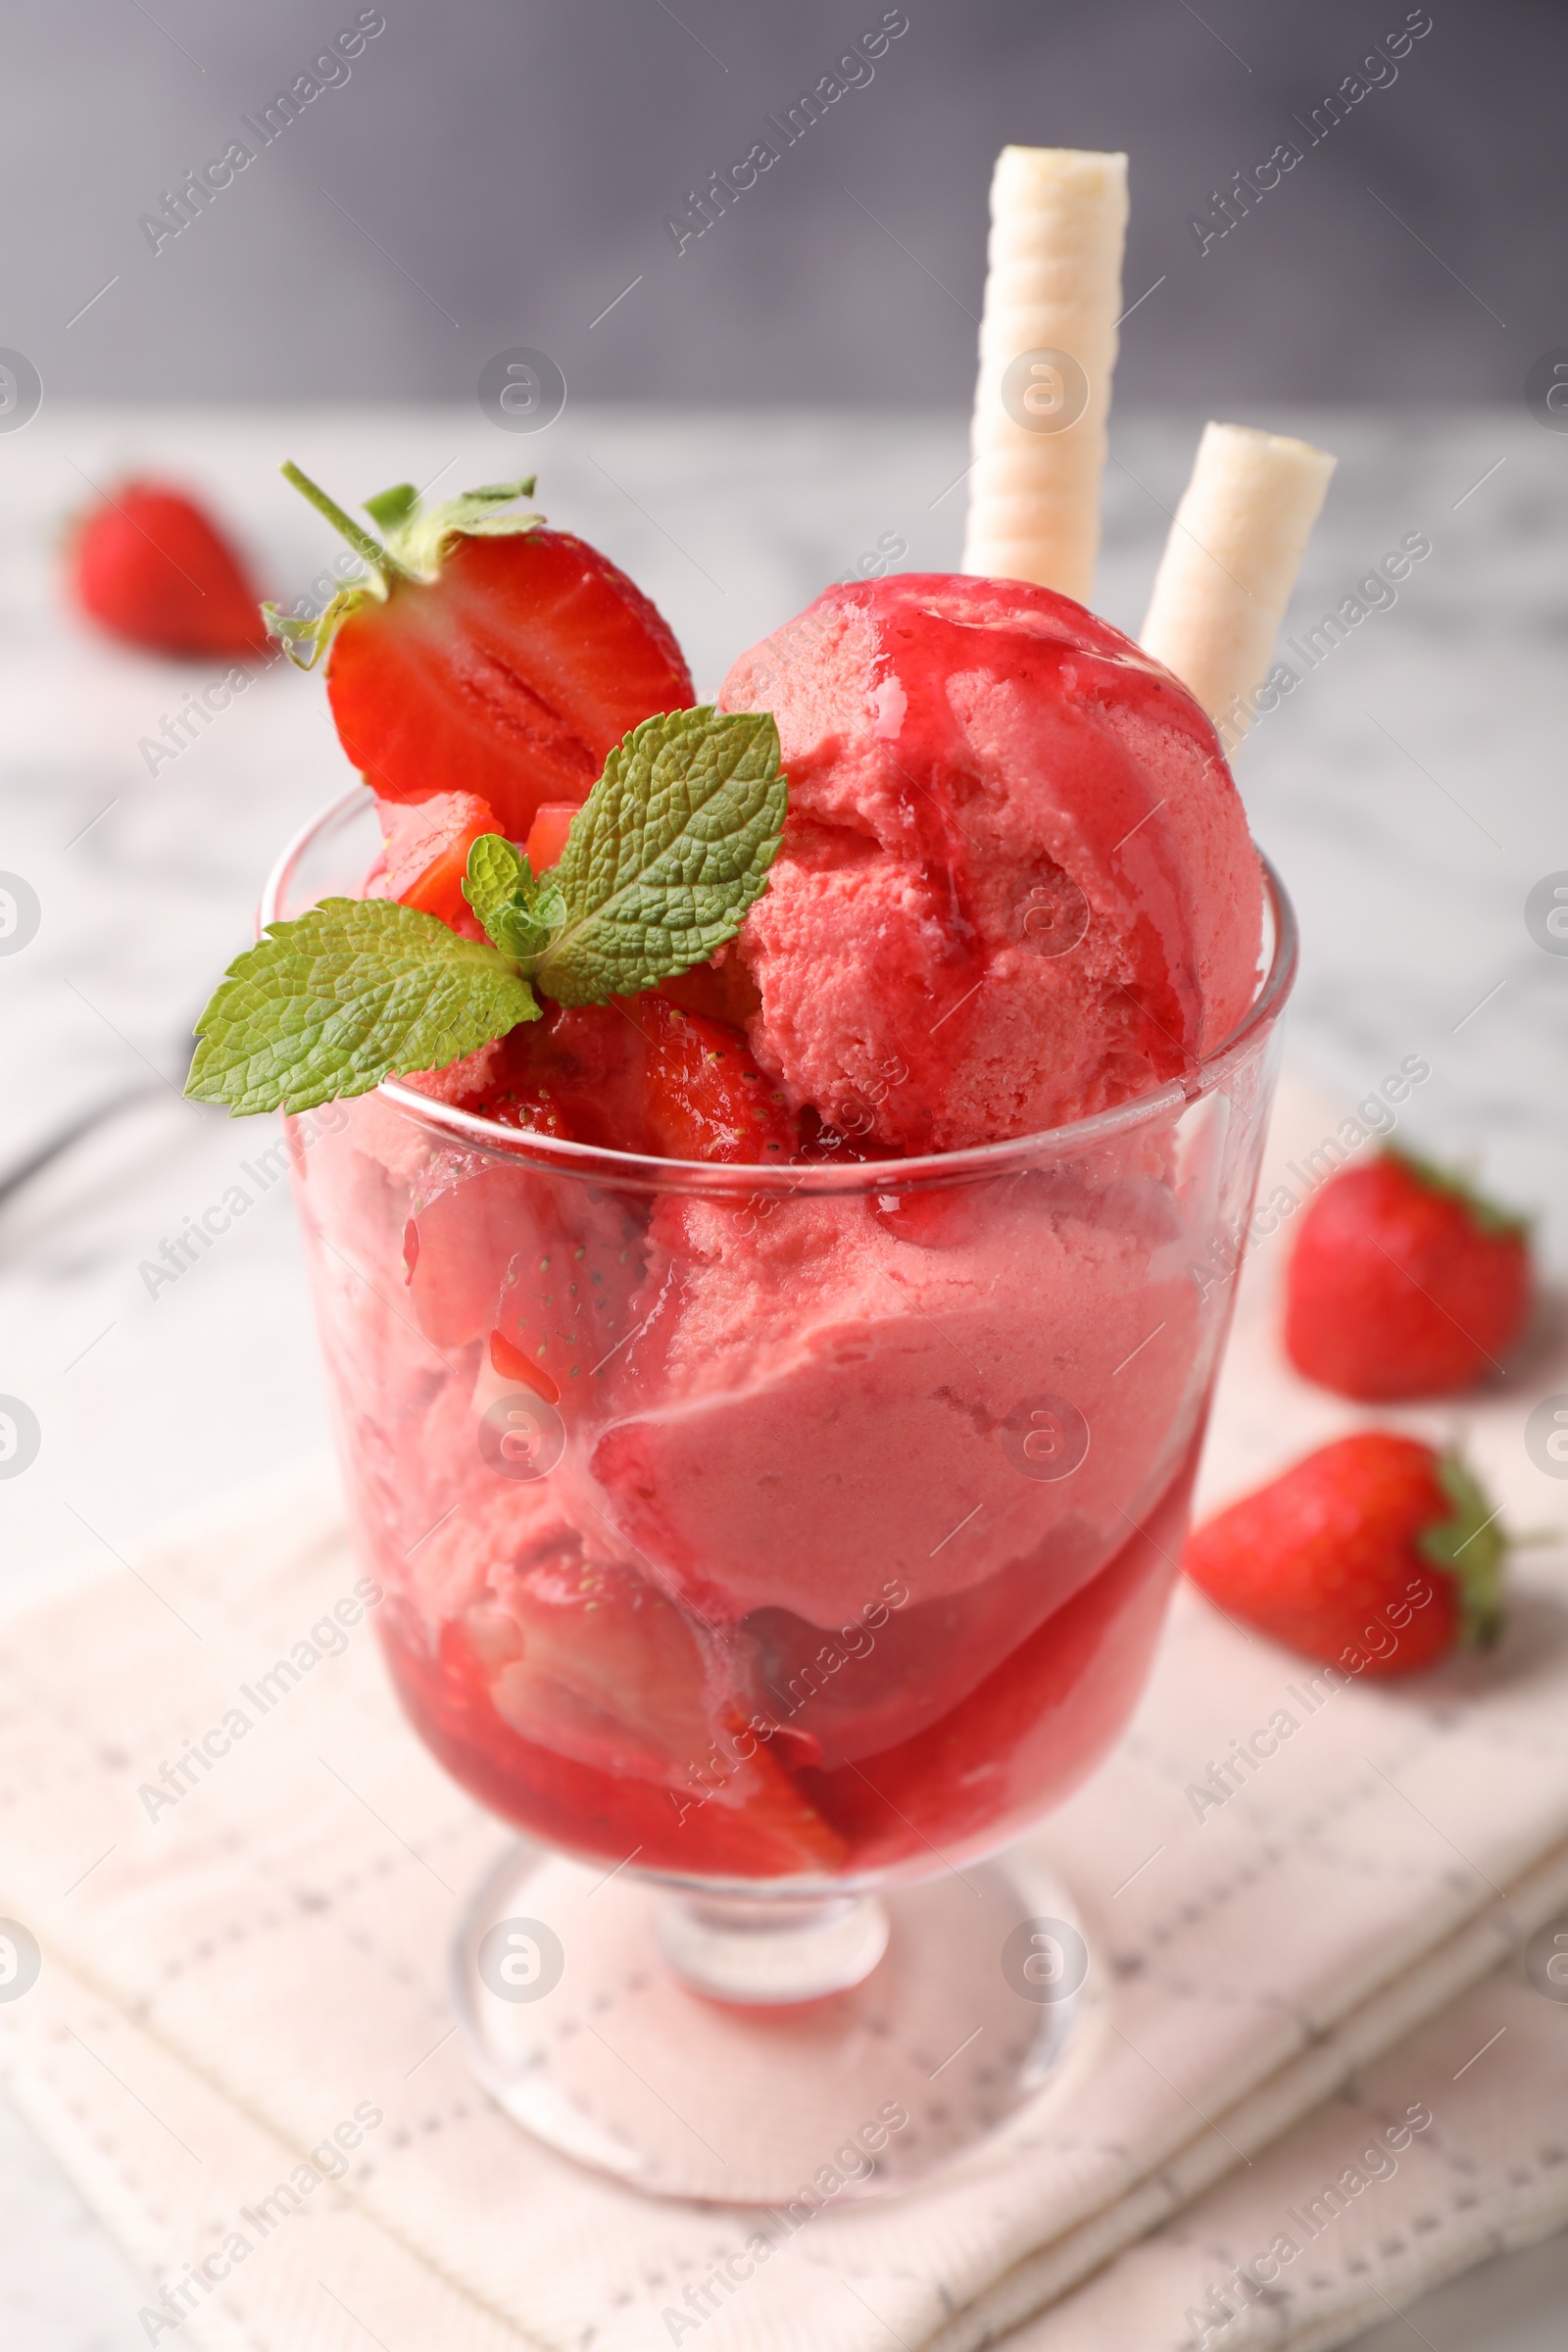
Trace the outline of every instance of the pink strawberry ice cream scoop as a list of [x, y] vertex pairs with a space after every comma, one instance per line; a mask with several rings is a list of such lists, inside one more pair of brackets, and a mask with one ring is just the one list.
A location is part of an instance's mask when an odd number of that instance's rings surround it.
[[834, 589], [733, 664], [719, 695], [721, 708], [774, 712], [790, 786], [790, 812], [767, 889], [740, 932], [739, 951], [761, 998], [750, 1034], [757, 1059], [830, 1124], [906, 1152], [954, 1149], [1029, 1134], [1101, 1110], [1182, 1075], [1237, 1026], [1254, 994], [1262, 921], [1262, 879], [1239, 797], [1209, 721], [1184, 687], [1126, 637], [1065, 597], [1025, 583], [948, 574], [908, 574]]
[[612, 1504], [604, 1524], [668, 1587], [711, 1622], [774, 1606], [824, 1628], [837, 1625], [893, 1575], [922, 1601], [965, 1593], [1014, 1570], [1035, 1600], [1060, 1602], [1121, 1545], [1144, 1506], [1165, 1488], [1191, 1436], [1206, 1377], [1182, 1215], [1166, 1187], [1151, 1175], [1102, 1173], [1098, 1183], [1021, 1177], [1005, 1188], [943, 1192], [924, 1200], [914, 1236], [899, 1199], [788, 1202], [750, 1235], [734, 1208], [698, 1201], [662, 1202], [651, 1227], [648, 1270], [623, 1375], [629, 1396], [657, 1395], [661, 1407], [612, 1421], [592, 1450], [591, 1470]]

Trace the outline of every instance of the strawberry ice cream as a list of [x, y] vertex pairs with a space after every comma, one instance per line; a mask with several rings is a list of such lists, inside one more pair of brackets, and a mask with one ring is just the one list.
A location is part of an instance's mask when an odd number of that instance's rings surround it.
[[[974, 578], [905, 577], [835, 591], [734, 665], [724, 702], [777, 715], [791, 803], [768, 887], [713, 965], [613, 1003], [560, 1007], [421, 1083], [355, 1101], [297, 1162], [359, 1520], [392, 1596], [381, 1623], [402, 1697], [441, 1758], [495, 1810], [568, 1849], [698, 1878], [819, 1881], [995, 1845], [1084, 1776], [1126, 1718], [1159, 1629], [1228, 1303], [1224, 1287], [1194, 1277], [1217, 1232], [1246, 1210], [1267, 1023], [1240, 1054], [1229, 1099], [1212, 1098], [1202, 1067], [1256, 998], [1263, 910], [1260, 868], [1212, 729], [1182, 687], [1111, 628], [1045, 589]], [[448, 795], [392, 841], [373, 885], [414, 903], [462, 871], [463, 795]]]
[[[621, 1534], [682, 1598], [714, 1621], [775, 1606], [831, 1630], [891, 1575], [928, 1600], [967, 1592], [1015, 1568], [1057, 1602], [1125, 1540], [1128, 1519], [1164, 1490], [1190, 1433], [1204, 1379], [1183, 1224], [1164, 1186], [1130, 1175], [1092, 1187], [1021, 1175], [1004, 1190], [946, 1191], [929, 1198], [914, 1233], [899, 1199], [787, 1202], [761, 1224], [717, 1203], [661, 1202], [649, 1230], [648, 1327], [625, 1353], [628, 1390], [659, 1403], [610, 1423], [590, 1458]], [[1082, 1463], [1058, 1481], [1019, 1475], [1019, 1449], [1032, 1433], [1027, 1400], [1040, 1394], [1067, 1398], [1092, 1437]]]
[[736, 662], [720, 692], [723, 707], [774, 711], [792, 795], [784, 845], [738, 947], [762, 1000], [749, 1030], [758, 1060], [826, 1119], [905, 1151], [949, 1150], [1045, 1130], [1179, 1077], [1235, 1027], [1256, 991], [1262, 881], [1243, 810], [1210, 723], [1186, 690], [1128, 639], [1070, 600], [1026, 583], [949, 575], [901, 575], [825, 592], [808, 611]]

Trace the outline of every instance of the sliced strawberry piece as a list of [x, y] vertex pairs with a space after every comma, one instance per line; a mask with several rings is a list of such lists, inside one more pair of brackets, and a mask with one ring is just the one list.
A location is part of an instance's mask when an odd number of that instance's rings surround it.
[[644, 1866], [696, 1874], [775, 1877], [824, 1873], [843, 1867], [844, 1844], [726, 1699], [698, 1629], [653, 1586], [629, 1568], [595, 1563], [564, 1545], [557, 1559], [499, 1581], [494, 1592], [444, 1627], [435, 1659], [393, 1640], [387, 1644], [400, 1691], [421, 1733], [450, 1769], [496, 1812], [557, 1844], [619, 1861], [635, 1850]]
[[133, 480], [120, 486], [76, 525], [71, 546], [70, 582], [76, 605], [111, 634], [126, 642], [174, 657], [248, 655], [268, 650], [268, 638], [255, 592], [239, 555], [203, 509], [181, 491], [156, 482]]
[[758, 1065], [739, 1031], [726, 1022], [690, 1012], [656, 992], [628, 1001], [628, 1009], [644, 1035], [648, 1051], [648, 1118], [654, 1152], [674, 1158], [734, 1163], [788, 1164], [798, 1146], [798, 1126], [782, 1093]]
[[852, 1132], [824, 1123], [814, 1106], [808, 1104], [803, 1108], [800, 1118], [800, 1158], [810, 1164], [860, 1164], [901, 1159], [907, 1156], [901, 1148], [883, 1144], [867, 1132]]
[[523, 841], [542, 803], [580, 805], [601, 773], [607, 755], [628, 730], [654, 712], [691, 706], [694, 688], [675, 640], [654, 606], [612, 563], [574, 535], [543, 528], [504, 538], [458, 537], [433, 580], [393, 577], [385, 601], [366, 600], [341, 623], [327, 667], [330, 704], [345, 752], [383, 799], [413, 801], [455, 790], [482, 789], [509, 838]]
[[659, 994], [668, 1002], [685, 1010], [725, 1022], [744, 1033], [761, 1005], [760, 996], [747, 968], [730, 944], [718, 949], [711, 959], [661, 982]]
[[641, 1219], [633, 1204], [589, 1184], [540, 1167], [492, 1159], [476, 1166], [466, 1156], [455, 1162], [447, 1180], [414, 1210], [405, 1232], [405, 1260], [411, 1299], [421, 1329], [439, 1348], [455, 1348], [481, 1340], [488, 1342], [492, 1368], [506, 1375], [519, 1357], [546, 1378], [528, 1383], [571, 1416], [581, 1410], [599, 1365], [626, 1331], [626, 1308], [642, 1271]]
[[581, 806], [580, 802], [553, 802], [540, 805], [535, 814], [524, 844], [524, 852], [535, 875], [541, 875], [557, 864], [565, 847], [572, 819]]
[[378, 800], [385, 837], [384, 851], [366, 895], [394, 900], [433, 914], [468, 937], [485, 936], [462, 893], [470, 845], [482, 835], [502, 829], [487, 801], [467, 792], [449, 792], [410, 805]]
[[420, 1328], [437, 1348], [450, 1349], [486, 1338], [495, 1323], [497, 1307], [509, 1266], [521, 1242], [536, 1231], [539, 1210], [535, 1199], [537, 1187], [550, 1181], [529, 1168], [497, 1161], [476, 1162], [457, 1159], [427, 1199], [416, 1200], [404, 1233], [404, 1258], [410, 1297]]
[[[412, 1300], [424, 1334], [442, 1348], [487, 1339], [492, 1368], [504, 1374], [528, 1364], [531, 1384], [553, 1403], [583, 1381], [624, 1328], [620, 1316], [641, 1270], [641, 1219], [631, 1205], [546, 1167], [457, 1157], [408, 1222], [404, 1249]], [[520, 1026], [486, 1054], [484, 1082], [450, 1097], [455, 1106], [515, 1129], [603, 1147], [629, 1124], [642, 1144], [644, 1133], [643, 1045], [637, 1031], [612, 1006], [549, 1007], [541, 1021]]]
[[[645, 1045], [641, 1032], [627, 1013], [612, 1003], [568, 1008], [547, 1004], [542, 1019], [514, 1031], [507, 1041], [504, 1083], [520, 1107], [538, 1105], [574, 1140], [605, 1149], [641, 1152], [651, 1148], [647, 1139]], [[490, 1101], [503, 1090], [492, 1087]], [[536, 1116], [525, 1123], [545, 1124]]]
[[607, 1150], [697, 1160], [783, 1164], [795, 1151], [797, 1124], [781, 1094], [756, 1063], [738, 1028], [676, 1005], [662, 990], [581, 1007], [549, 1006], [541, 1020], [518, 1028], [506, 1040], [500, 1076], [461, 1105], [513, 1124], [536, 1127]]
[[504, 1586], [498, 1607], [519, 1629], [521, 1656], [501, 1666], [493, 1684], [496, 1710], [515, 1731], [563, 1755], [609, 1770], [684, 1788], [690, 1766], [703, 1756], [714, 1733], [705, 1700], [705, 1662], [693, 1624], [653, 1585], [627, 1566], [601, 1565], [581, 1556], [532, 1570]]
[[559, 1408], [569, 1425], [600, 1403], [620, 1347], [630, 1328], [629, 1305], [642, 1274], [642, 1219], [629, 1202], [591, 1186], [536, 1175], [536, 1195], [529, 1204], [533, 1232], [508, 1262], [496, 1298], [489, 1344], [492, 1368], [505, 1374], [513, 1366], [526, 1366], [517, 1375]]
[[491, 1369], [504, 1380], [526, 1386], [551, 1405], [559, 1404], [561, 1393], [552, 1377], [501, 1330], [496, 1328], [489, 1336], [488, 1352]]
[[[482, 1050], [467, 1080], [440, 1090], [440, 1099], [466, 1111], [516, 1130], [535, 1132], [574, 1142], [602, 1142], [604, 1089], [616, 1073], [606, 1069], [604, 1047], [614, 1047], [623, 1036], [621, 1084], [629, 1090], [640, 1088], [637, 1039], [623, 1020], [605, 1021], [606, 1006], [568, 1012], [546, 1002], [540, 1021], [522, 1025]], [[596, 1049], [586, 1053], [568, 1051], [564, 1043], [550, 1043], [564, 1032]], [[423, 1077], [417, 1082], [428, 1091], [439, 1091]], [[631, 1099], [640, 1106], [640, 1090]]]
[[[629, 1301], [642, 1273], [643, 1211], [632, 1199], [544, 1168], [464, 1156], [409, 1220], [404, 1249], [412, 1298], [422, 1330], [440, 1348], [490, 1339], [492, 1368], [505, 1373], [511, 1360], [493, 1339], [534, 1368], [569, 1419], [579, 1413], [627, 1331]], [[482, 1087], [457, 1098], [457, 1106], [513, 1126], [631, 1152], [726, 1162], [789, 1161], [795, 1123], [736, 1031], [645, 994], [621, 1004], [549, 1009], [541, 1020], [518, 1027], [504, 1041]]]

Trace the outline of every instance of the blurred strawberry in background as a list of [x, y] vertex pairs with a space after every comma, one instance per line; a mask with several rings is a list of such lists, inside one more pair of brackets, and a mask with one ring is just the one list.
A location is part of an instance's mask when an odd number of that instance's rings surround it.
[[70, 590], [77, 607], [103, 629], [123, 642], [172, 657], [233, 656], [266, 652], [270, 644], [259, 611], [259, 598], [239, 555], [217, 525], [189, 496], [169, 484], [133, 479], [120, 485], [74, 522], [68, 553]]
[[1291, 1362], [1305, 1378], [1359, 1401], [1398, 1400], [1457, 1394], [1495, 1370], [1528, 1322], [1534, 1293], [1528, 1222], [1494, 1204], [1459, 1177], [1408, 1153], [1389, 1148], [1365, 1167], [1340, 1169], [1315, 1196], [1302, 1218], [1287, 1278], [1284, 1339]]

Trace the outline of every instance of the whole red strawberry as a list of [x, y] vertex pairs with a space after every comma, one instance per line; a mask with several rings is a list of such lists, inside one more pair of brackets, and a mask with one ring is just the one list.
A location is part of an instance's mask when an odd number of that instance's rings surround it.
[[76, 524], [70, 545], [70, 585], [76, 604], [110, 634], [136, 646], [174, 657], [240, 656], [267, 650], [268, 637], [256, 595], [240, 558], [215, 522], [183, 491], [151, 481], [134, 480], [122, 484]]
[[1350, 1673], [1381, 1677], [1410, 1673], [1432, 1665], [1458, 1646], [1490, 1644], [1500, 1631], [1502, 1575], [1507, 1544], [1484, 1492], [1460, 1461], [1413, 1439], [1372, 1430], [1328, 1445], [1205, 1523], [1189, 1540], [1182, 1562], [1186, 1572], [1220, 1607], [1287, 1646]]
[[607, 756], [632, 727], [654, 713], [692, 706], [691, 677], [672, 634], [651, 602], [608, 558], [570, 534], [548, 529], [537, 514], [504, 512], [533, 490], [532, 479], [478, 489], [426, 512], [407, 483], [365, 502], [384, 538], [374, 539], [292, 465], [282, 470], [364, 558], [368, 577], [342, 590], [317, 621], [271, 613], [272, 626], [292, 645], [308, 646], [307, 668], [328, 651], [328, 694], [343, 749], [383, 802], [415, 802], [454, 791], [483, 796], [509, 839], [523, 842], [542, 804], [580, 805], [599, 776]]
[[1464, 1389], [1494, 1368], [1522, 1329], [1531, 1305], [1531, 1269], [1527, 1228], [1445, 1172], [1397, 1151], [1386, 1150], [1374, 1162], [1333, 1175], [1311, 1201], [1303, 1217], [1287, 1277], [1284, 1346], [1294, 1365], [1307, 1378], [1357, 1400], [1388, 1400], [1444, 1395]]

